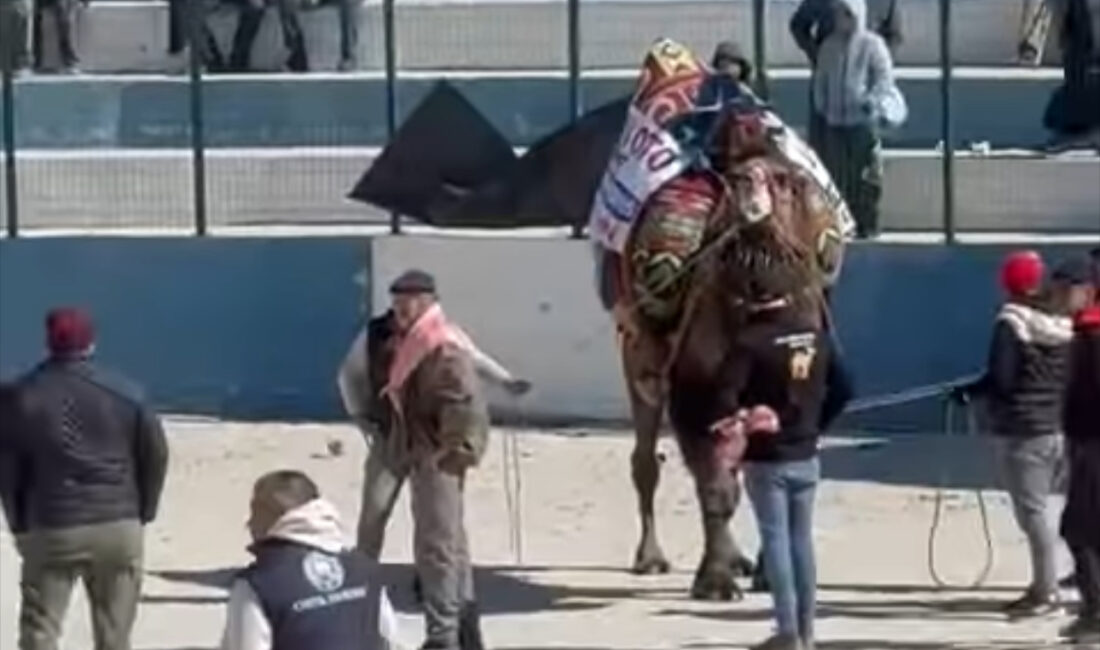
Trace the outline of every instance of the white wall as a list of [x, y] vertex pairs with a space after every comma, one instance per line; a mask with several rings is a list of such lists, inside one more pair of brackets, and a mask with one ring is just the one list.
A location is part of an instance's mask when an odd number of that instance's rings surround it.
[[[374, 311], [381, 312], [389, 300], [387, 288], [391, 280], [407, 268], [418, 267], [435, 275], [445, 309], [484, 348], [514, 372], [533, 381], [536, 389], [523, 401], [519, 416], [589, 419], [626, 419], [628, 410], [610, 317], [601, 309], [595, 290], [592, 251], [586, 241], [436, 237], [419, 236], [411, 237], [380, 237], [373, 240], [372, 265]], [[493, 404], [502, 410], [512, 410], [510, 401], [494, 391]]]

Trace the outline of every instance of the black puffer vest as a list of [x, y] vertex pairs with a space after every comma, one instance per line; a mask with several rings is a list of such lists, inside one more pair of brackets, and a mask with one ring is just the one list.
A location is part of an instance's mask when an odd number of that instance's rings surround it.
[[382, 586], [372, 579], [375, 574], [372, 560], [353, 552], [331, 554], [311, 547], [280, 540], [268, 540], [253, 548], [257, 560], [241, 574], [255, 592], [272, 630], [272, 650], [377, 650], [384, 647], [378, 633]]

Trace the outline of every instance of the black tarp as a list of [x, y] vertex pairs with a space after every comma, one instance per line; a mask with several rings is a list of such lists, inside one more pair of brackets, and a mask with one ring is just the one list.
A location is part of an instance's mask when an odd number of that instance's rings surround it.
[[355, 186], [348, 197], [397, 212], [436, 227], [508, 228], [586, 224], [593, 196], [621, 130], [629, 101], [629, 96], [596, 109], [534, 144], [517, 160], [508, 142], [453, 86], [441, 80], [398, 130], [391, 142]]

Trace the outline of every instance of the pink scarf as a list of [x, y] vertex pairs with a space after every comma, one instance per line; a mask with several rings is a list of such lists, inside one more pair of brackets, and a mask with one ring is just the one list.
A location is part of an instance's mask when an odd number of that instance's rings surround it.
[[381, 394], [390, 398], [400, 413], [399, 394], [405, 383], [425, 358], [442, 346], [449, 343], [454, 344], [466, 350], [473, 350], [473, 342], [462, 329], [448, 320], [441, 306], [437, 303], [428, 309], [399, 341], [388, 375], [388, 382]]

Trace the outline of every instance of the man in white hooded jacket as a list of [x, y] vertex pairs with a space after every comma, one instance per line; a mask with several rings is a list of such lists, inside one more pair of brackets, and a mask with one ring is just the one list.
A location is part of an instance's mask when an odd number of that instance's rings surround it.
[[812, 82], [812, 112], [822, 124], [811, 130], [811, 144], [819, 154], [849, 206], [857, 225], [858, 237], [871, 237], [877, 234], [883, 175], [879, 131], [880, 125], [898, 126], [905, 118], [904, 102], [893, 78], [893, 64], [888, 46], [882, 36], [867, 28], [867, 0], [832, 0], [833, 28], [817, 49]]
[[264, 476], [255, 484], [248, 525], [254, 542], [249, 550], [257, 559], [233, 582], [221, 650], [323, 650], [354, 647], [364, 650], [399, 650], [396, 616], [377, 575], [376, 563], [345, 546], [339, 515], [333, 505], [321, 498], [317, 487], [306, 475], [295, 471], [279, 471]]

